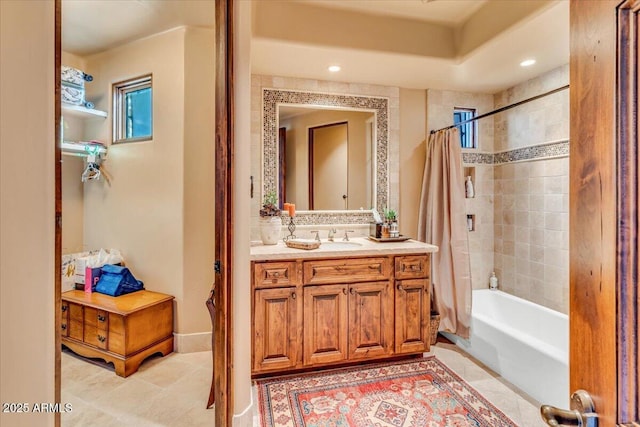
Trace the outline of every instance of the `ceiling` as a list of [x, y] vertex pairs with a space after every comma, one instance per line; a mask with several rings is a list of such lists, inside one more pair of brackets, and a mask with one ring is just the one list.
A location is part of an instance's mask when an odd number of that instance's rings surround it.
[[122, 44], [184, 25], [199, 27], [213, 27], [215, 19], [214, 1], [192, 0], [62, 0], [62, 47], [64, 51], [82, 56], [104, 51]]
[[[396, 86], [410, 88], [431, 88], [493, 93], [515, 85], [569, 62], [569, 1], [562, 0], [252, 0], [253, 27], [251, 60], [253, 73]], [[214, 27], [214, 0], [63, 0], [63, 50], [81, 56], [88, 55], [179, 26]], [[521, 61], [531, 56], [538, 61], [533, 67], [524, 68], [518, 66]], [[328, 73], [327, 66], [339, 64], [343, 69], [337, 73]]]

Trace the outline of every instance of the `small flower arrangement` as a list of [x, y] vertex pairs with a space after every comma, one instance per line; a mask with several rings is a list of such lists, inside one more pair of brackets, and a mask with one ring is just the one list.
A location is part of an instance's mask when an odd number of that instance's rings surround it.
[[266, 194], [264, 200], [262, 209], [260, 209], [260, 217], [266, 217], [281, 216], [281, 211], [277, 205], [278, 200], [277, 196], [275, 192], [271, 192]]

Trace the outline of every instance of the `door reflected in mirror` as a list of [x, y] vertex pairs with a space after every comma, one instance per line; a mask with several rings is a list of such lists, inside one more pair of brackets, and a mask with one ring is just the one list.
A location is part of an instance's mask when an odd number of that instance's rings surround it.
[[278, 105], [279, 133], [279, 182], [280, 202], [285, 201], [296, 204], [297, 208], [303, 210], [348, 210], [369, 209], [374, 205], [375, 195], [375, 113], [368, 111]]

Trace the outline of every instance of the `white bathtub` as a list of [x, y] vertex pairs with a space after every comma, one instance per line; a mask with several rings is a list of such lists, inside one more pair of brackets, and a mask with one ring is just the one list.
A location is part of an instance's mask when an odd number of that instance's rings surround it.
[[444, 334], [468, 353], [489, 367], [504, 378], [539, 402], [563, 408], [569, 407], [568, 335], [568, 316], [547, 308], [503, 292], [482, 289], [473, 291], [471, 334], [469, 341], [450, 334]]

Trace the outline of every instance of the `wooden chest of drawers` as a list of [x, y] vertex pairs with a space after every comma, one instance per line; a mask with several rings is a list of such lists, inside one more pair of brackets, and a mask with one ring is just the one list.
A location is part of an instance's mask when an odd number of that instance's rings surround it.
[[116, 374], [125, 377], [135, 372], [144, 359], [155, 353], [168, 354], [173, 351], [173, 296], [144, 290], [117, 297], [113, 297], [98, 293], [86, 293], [82, 291], [72, 290], [62, 294], [61, 314], [62, 318], [61, 325], [62, 344], [76, 353], [86, 357], [99, 358], [114, 364]]

